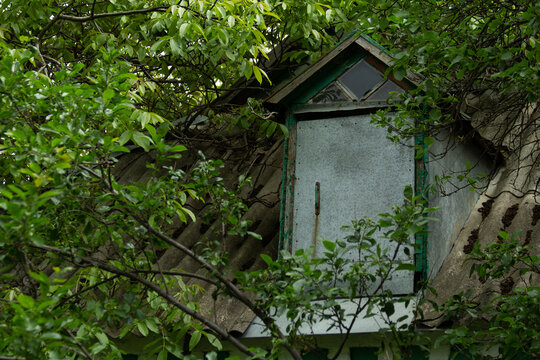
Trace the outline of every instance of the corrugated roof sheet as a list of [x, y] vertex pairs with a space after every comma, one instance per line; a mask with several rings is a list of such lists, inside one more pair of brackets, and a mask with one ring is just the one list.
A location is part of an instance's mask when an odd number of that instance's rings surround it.
[[[239, 175], [244, 174], [252, 178], [252, 186], [242, 189], [241, 196], [249, 208], [243, 218], [253, 222], [251, 230], [261, 235], [263, 240], [246, 237], [228, 236], [224, 239], [220, 239], [221, 243], [216, 250], [223, 250], [229, 252], [229, 260], [227, 270], [259, 270], [264, 264], [259, 254], [265, 254], [276, 257], [278, 249], [279, 223], [279, 200], [283, 149], [282, 140], [268, 139], [251, 134], [216, 130], [210, 137], [206, 131], [206, 136], [200, 138], [192, 137], [177, 141], [188, 147], [182, 158], [170, 165], [188, 172], [197, 162], [198, 151], [202, 151], [208, 160], [223, 160], [224, 166], [221, 170], [226, 186], [233, 187], [237, 185]], [[207, 314], [214, 322], [231, 333], [242, 334], [255, 316], [239, 300], [212, 296], [215, 287], [201, 280], [194, 279], [186, 280], [187, 285], [196, 284], [203, 289], [198, 300], [203, 313]], [[198, 218], [196, 222], [182, 223], [178, 221], [170, 227], [169, 232], [175, 240], [192, 249], [196, 243], [208, 239], [215, 239], [218, 235], [211, 229], [218, 224], [206, 224], [200, 220], [201, 215], [209, 208], [209, 204], [191, 201], [188, 205]], [[120, 183], [144, 182], [152, 176], [153, 170], [146, 167], [146, 163], [152, 160], [154, 154], [135, 149], [131, 153], [121, 156], [115, 169], [115, 175]], [[175, 248], [169, 248], [161, 254], [156, 266], [163, 271], [176, 270], [203, 275], [206, 271], [201, 269], [199, 264]]]

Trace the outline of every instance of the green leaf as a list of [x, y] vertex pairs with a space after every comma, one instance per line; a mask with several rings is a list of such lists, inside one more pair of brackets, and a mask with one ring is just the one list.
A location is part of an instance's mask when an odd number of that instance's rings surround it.
[[13, 193], [6, 189], [0, 189], [0, 194], [4, 195], [4, 196], [10, 200], [13, 198]]
[[48, 276], [45, 273], [41, 272], [39, 274], [31, 271], [29, 271], [30, 276], [35, 280], [42, 284], [50, 284], [50, 280]]
[[175, 145], [168, 150], [171, 152], [182, 152], [188, 150], [186, 149], [188, 148], [183, 145]]
[[109, 340], [106, 334], [104, 333], [96, 333], [95, 335], [97, 339], [98, 339], [101, 344], [105, 346], [108, 345], [109, 341]]
[[386, 315], [390, 316], [394, 314], [395, 312], [395, 308], [393, 304], [389, 302], [385, 303], [382, 309], [383, 312], [387, 314]]
[[39, 337], [43, 340], [58, 340], [62, 339], [62, 337], [59, 333], [55, 332], [45, 332]]
[[148, 329], [145, 323], [143, 322], [137, 322], [137, 328], [139, 331], [143, 336], [147, 336], [148, 334]]
[[159, 353], [157, 357], [157, 360], [167, 360], [168, 353], [166, 349], [162, 349]]
[[253, 73], [256, 79], [259, 83], [262, 83], [262, 75], [260, 69], [255, 65], [253, 65]]
[[332, 241], [327, 240], [323, 240], [322, 242], [324, 247], [329, 251], [332, 252], [335, 250], [336, 244]]
[[190, 26], [190, 23], [186, 22], [182, 23], [179, 29], [179, 35], [182, 37], [184, 37], [188, 30]]
[[247, 81], [248, 80], [251, 78], [253, 71], [253, 65], [249, 63], [247, 63], [247, 65], [245, 67], [244, 75]]
[[287, 127], [283, 124], [279, 124], [280, 129], [284, 137], [287, 138], [289, 137], [289, 131]]
[[203, 37], [207, 42], [209, 40], [207, 39], [204, 31], [202, 27], [197, 23], [192, 23], [192, 25]]
[[110, 148], [110, 150], [112, 153], [117, 152], [122, 152], [129, 153], [130, 151], [129, 149], [123, 146], [114, 146]]
[[513, 56], [512, 52], [508, 51], [507, 51], [503, 53], [500, 58], [502, 59], [500, 60], [506, 61], [510, 60], [514, 57]]
[[267, 137], [271, 137], [274, 133], [277, 127], [277, 123], [273, 121], [272, 122], [271, 121], [266, 129], [266, 135]]
[[220, 341], [215, 335], [209, 333], [205, 335], [207, 339], [210, 344], [219, 351], [220, 349], [221, 351], [223, 347], [221, 342]]
[[178, 208], [180, 209], [176, 209], [176, 213], [178, 217], [183, 223], [187, 223], [187, 219], [185, 214], [183, 210], [183, 208]]
[[430, 120], [437, 121], [441, 119], [442, 115], [441, 110], [437, 108], [430, 110], [429, 114]]
[[115, 92], [113, 89], [107, 88], [103, 93], [103, 95], [102, 96], [105, 104], [108, 104], [110, 100], [111, 99], [115, 96]]
[[160, 39], [151, 46], [150, 49], [151, 52], [155, 52], [161, 49], [161, 47], [172, 37], [168, 36], [165, 36]]
[[394, 76], [396, 80], [401, 81], [406, 77], [407, 73], [407, 72], [404, 68], [400, 67], [393, 69], [393, 76]]
[[265, 254], [260, 254], [260, 256], [267, 265], [270, 266], [274, 263], [271, 257]]
[[17, 299], [20, 305], [25, 308], [29, 309], [33, 307], [34, 305], [34, 299], [31, 297], [27, 295], [23, 294], [19, 294], [17, 297]]
[[251, 231], [247, 231], [247, 234], [258, 240], [262, 240], [262, 236], [261, 235]]
[[152, 125], [146, 123], [145, 128], [151, 136], [151, 137], [155, 143], [159, 142], [159, 140], [161, 140], [158, 136], [155, 129]]
[[133, 136], [133, 132], [131, 130], [128, 130], [124, 131], [120, 137], [119, 136], [118, 143], [119, 145], [123, 145], [129, 141], [132, 137]]
[[182, 54], [182, 50], [180, 45], [178, 41], [173, 37], [172, 39], [171, 37], [169, 44], [170, 44], [171, 52], [173, 55], [177, 56]]
[[201, 338], [202, 333], [198, 330], [195, 330], [191, 336], [189, 343], [189, 351], [192, 351], [198, 344]]
[[132, 139], [134, 143], [141, 147], [147, 152], [149, 151], [150, 147], [151, 139], [145, 135], [138, 131], [134, 131], [132, 135]]
[[193, 222], [196, 222], [196, 217], [194, 213], [189, 209], [187, 208], [182, 208], [182, 211], [190, 217]]
[[412, 187], [413, 186], [408, 185], [406, 186], [405, 186], [403, 194], [405, 198], [409, 200], [413, 198], [413, 194], [414, 194]]

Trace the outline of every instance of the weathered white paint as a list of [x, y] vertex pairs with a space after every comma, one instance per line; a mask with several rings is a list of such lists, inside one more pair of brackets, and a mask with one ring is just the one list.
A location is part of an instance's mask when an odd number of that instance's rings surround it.
[[[387, 322], [378, 309], [375, 309], [376, 315], [368, 318], [364, 318], [367, 312], [365, 310], [355, 317], [351, 316], [344, 324], [347, 328], [354, 319], [354, 322], [351, 333], [372, 333], [388, 328]], [[412, 302], [407, 306], [402, 303], [395, 303], [395, 313], [390, 317], [390, 321], [399, 325], [408, 324], [414, 319], [414, 312], [416, 305]], [[300, 329], [300, 333], [308, 335], [322, 335], [341, 334], [340, 329], [336, 327], [330, 328], [332, 324], [329, 320], [322, 319], [314, 323], [312, 327], [305, 326]], [[269, 335], [262, 322], [259, 318], [255, 318], [244, 334], [243, 338], [250, 338], [265, 337]], [[357, 307], [357, 303], [346, 299], [338, 300], [339, 305], [344, 309], [347, 314], [355, 314]], [[286, 329], [289, 322], [284, 314], [276, 319], [276, 323], [283, 333], [287, 333]], [[397, 321], [401, 316], [407, 316], [406, 320]]]
[[[386, 138], [386, 130], [372, 126], [370, 122], [370, 115], [355, 116], [298, 122], [296, 148], [293, 238], [293, 250], [304, 249], [313, 245], [317, 247], [316, 255], [320, 257], [323, 253], [322, 246], [315, 241], [316, 237], [330, 240], [343, 239], [346, 234], [340, 229], [344, 225], [349, 225], [353, 219], [357, 219], [367, 216], [374, 218], [380, 213], [390, 211], [392, 206], [403, 203], [403, 190], [406, 185], [414, 185], [414, 148], [396, 144]], [[392, 280], [385, 283], [385, 288], [390, 290], [395, 294], [405, 294], [413, 291], [413, 274], [409, 271], [396, 272]], [[320, 182], [320, 214], [316, 221], [315, 206], [315, 185]], [[397, 259], [412, 262], [413, 251], [409, 251], [409, 256], [401, 249]], [[379, 240], [383, 247], [394, 250], [388, 240], [379, 235]], [[358, 255], [351, 252], [350, 257], [357, 261]]]

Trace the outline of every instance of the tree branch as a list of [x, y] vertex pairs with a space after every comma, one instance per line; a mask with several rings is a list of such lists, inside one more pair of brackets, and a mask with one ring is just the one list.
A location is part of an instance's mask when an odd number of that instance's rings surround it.
[[178, 271], [148, 270], [134, 270], [135, 273], [153, 274], [170, 275], [175, 276], [188, 277], [198, 279], [204, 281], [213, 285], [218, 286], [218, 283], [206, 277], [194, 273], [190, 273]]
[[128, 214], [136, 220], [141, 225], [145, 227], [147, 231], [159, 238], [170, 245], [176, 248], [200, 264], [204, 268], [212, 273], [230, 292], [232, 296], [236, 298], [244, 304], [263, 321], [268, 328], [275, 333], [278, 337], [284, 341], [284, 345], [295, 360], [302, 360], [302, 357], [295, 348], [290, 345], [285, 336], [275, 324], [274, 320], [265, 312], [255, 306], [238, 288], [213, 266], [198, 256], [191, 250], [185, 246], [150, 226], [146, 221], [134, 214]]
[[[114, 274], [126, 277], [143, 285], [147, 288], [155, 292], [161, 297], [194, 319], [200, 322], [210, 329], [221, 338], [229, 342], [242, 352], [254, 358], [255, 354], [251, 351], [243, 344], [225, 330], [196, 311], [181, 303], [171, 295], [167, 293], [157, 285], [150, 281], [140, 277], [131, 272], [122, 270], [115, 267], [100, 260], [75, 254], [63, 249], [58, 248], [45, 245], [30, 244], [31, 247], [38, 249], [76, 258], [91, 265]], [[257, 359], [263, 360], [261, 357]]]
[[[257, 316], [263, 321], [270, 331], [274, 332], [283, 342], [284, 346], [294, 359], [298, 360], [302, 360], [302, 356], [286, 339], [286, 337], [276, 325], [273, 319], [265, 312], [258, 308], [230, 281], [217, 269], [196, 254], [190, 249], [168, 236], [150, 226], [145, 220], [135, 214], [123, 212], [127, 215], [131, 217], [141, 225], [147, 229], [147, 231], [185, 254], [197, 262], [219, 280], [232, 295], [244, 304]], [[96, 172], [86, 167], [78, 165], [93, 176], [104, 182], [105, 186], [111, 190], [116, 195], [120, 195], [105, 178]], [[220, 331], [215, 330], [218, 335], [223, 336], [222, 333], [226, 334], [226, 339], [231, 337], [215, 324], [210, 323]], [[194, 317], [191, 313], [195, 314], [203, 319], [201, 315], [186, 307], [178, 303], [191, 312], [187, 313]], [[171, 296], [157, 287], [161, 296], [162, 292], [167, 298]], [[154, 284], [144, 279], [141, 279], [154, 286]], [[140, 279], [135, 274], [130, 275]], [[247, 350], [243, 344], [237, 343], [242, 346]], [[208, 326], [212, 329], [211, 325], [206, 325]]]
[[75, 22], [86, 22], [101, 18], [114, 17], [128, 15], [143, 14], [153, 12], [164, 12], [169, 8], [165, 6], [158, 6], [160, 7], [155, 7], [144, 9], [131, 10], [108, 13], [104, 13], [92, 14], [88, 16], [81, 16], [61, 15], [63, 14], [58, 15], [57, 19], [65, 20]]

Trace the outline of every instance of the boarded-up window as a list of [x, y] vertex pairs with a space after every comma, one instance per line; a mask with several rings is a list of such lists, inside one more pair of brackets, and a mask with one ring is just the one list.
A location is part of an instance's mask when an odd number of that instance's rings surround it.
[[[353, 116], [319, 120], [300, 121], [297, 125], [293, 227], [293, 250], [316, 245], [315, 240], [318, 237], [331, 240], [344, 238], [345, 234], [341, 230], [342, 225], [349, 225], [352, 220], [367, 216], [374, 218], [380, 213], [389, 211], [392, 205], [403, 203], [403, 187], [414, 184], [414, 148], [395, 144], [386, 138], [386, 130], [371, 126], [369, 114]], [[396, 273], [391, 281], [385, 284], [385, 288], [396, 294], [410, 293], [413, 289], [413, 272], [400, 271]], [[413, 262], [412, 255], [414, 251], [408, 250], [409, 255], [402, 251], [399, 255], [400, 260]], [[383, 247], [392, 248], [389, 242], [380, 235], [379, 239]], [[320, 200], [320, 214], [316, 215], [316, 199]], [[316, 256], [321, 256], [324, 250], [318, 245]], [[319, 182], [319, 195], [315, 190]], [[351, 253], [352, 258], [359, 255]]]

